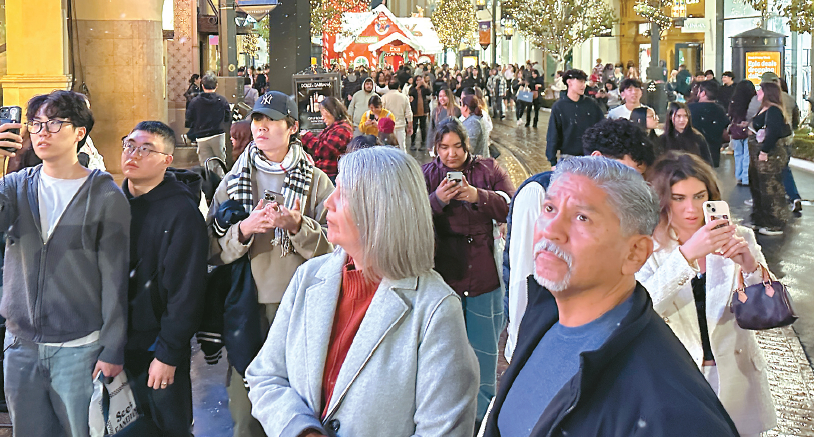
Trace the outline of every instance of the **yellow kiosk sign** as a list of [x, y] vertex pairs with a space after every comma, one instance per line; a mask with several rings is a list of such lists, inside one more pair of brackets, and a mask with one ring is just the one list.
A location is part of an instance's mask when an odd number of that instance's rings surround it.
[[761, 81], [761, 75], [768, 71], [775, 73], [779, 78], [781, 75], [781, 65], [780, 52], [773, 51], [773, 52], [764, 51], [746, 52], [745, 57], [746, 62], [745, 79], [752, 81], [755, 85], [759, 85]]

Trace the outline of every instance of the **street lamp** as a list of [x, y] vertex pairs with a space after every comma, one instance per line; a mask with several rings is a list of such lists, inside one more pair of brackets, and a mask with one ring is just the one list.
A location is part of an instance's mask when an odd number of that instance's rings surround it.
[[235, 7], [251, 16], [254, 20], [258, 22], [260, 21], [277, 6], [280, 4], [280, 0], [235, 0]]
[[513, 27], [511, 23], [507, 23], [504, 27], [503, 34], [505, 38], [507, 41], [511, 41], [512, 37], [513, 37], [514, 31]]

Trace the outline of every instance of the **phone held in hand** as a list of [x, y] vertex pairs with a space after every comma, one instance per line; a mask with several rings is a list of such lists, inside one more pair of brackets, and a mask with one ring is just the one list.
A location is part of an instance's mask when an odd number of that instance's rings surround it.
[[461, 172], [447, 172], [446, 179], [451, 182], [459, 184], [461, 184], [463, 180], [463, 173]]
[[264, 190], [264, 200], [269, 203], [273, 203], [275, 202], [279, 205], [284, 205], [284, 196], [280, 193], [275, 192], [271, 190]]
[[[731, 225], [731, 218], [728, 204], [724, 201], [707, 201], [703, 203], [703, 209], [706, 224], [712, 221], [722, 219], [727, 220]], [[715, 230], [726, 225], [723, 224], [715, 227]]]
[[[4, 124], [13, 123], [21, 123], [22, 111], [21, 107], [17, 106], [4, 106], [0, 108], [0, 125]], [[7, 132], [11, 132], [17, 135], [21, 134], [20, 133], [20, 129], [18, 128], [6, 130]], [[3, 149], [9, 152], [14, 153], [18, 151], [14, 148], [8, 147], [4, 147]]]

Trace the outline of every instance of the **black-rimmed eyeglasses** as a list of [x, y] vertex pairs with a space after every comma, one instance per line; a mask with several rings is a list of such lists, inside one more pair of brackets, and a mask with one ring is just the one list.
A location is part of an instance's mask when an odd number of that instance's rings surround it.
[[145, 145], [138, 146], [134, 143], [123, 142], [123, 153], [130, 155], [134, 155], [140, 158], [147, 156], [151, 153], [155, 153], [167, 156], [169, 156], [169, 154], [155, 150]]
[[61, 129], [64, 124], [73, 124], [69, 121], [66, 121], [54, 119], [50, 119], [45, 122], [35, 120], [31, 120], [26, 123], [29, 133], [34, 134], [39, 134], [42, 130], [44, 126], [49, 133], [58, 133]]

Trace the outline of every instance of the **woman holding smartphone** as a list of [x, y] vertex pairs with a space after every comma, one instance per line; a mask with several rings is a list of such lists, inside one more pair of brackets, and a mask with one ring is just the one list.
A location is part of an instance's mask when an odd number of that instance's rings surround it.
[[[509, 202], [516, 191], [507, 173], [493, 158], [480, 158], [472, 154], [466, 130], [458, 119], [448, 118], [438, 125], [434, 141], [435, 159], [422, 167], [426, 182], [433, 216], [436, 240], [435, 269], [461, 298], [468, 338], [480, 363], [480, 382], [476, 420], [480, 423], [495, 392], [498, 345], [499, 336], [504, 326], [503, 303], [503, 292], [496, 264], [494, 250], [495, 244], [494, 223], [505, 223], [509, 209]], [[452, 179], [461, 179], [460, 183], [448, 179], [448, 173], [463, 173], [452, 175]]]
[[716, 393], [742, 436], [756, 436], [776, 426], [776, 418], [767, 380], [766, 365], [753, 332], [740, 328], [728, 306], [733, 292], [738, 286], [738, 275], [742, 275], [746, 286], [762, 282], [762, 270], [767, 264], [751, 229], [720, 219], [704, 223], [703, 203], [707, 201], [720, 201], [720, 193], [713, 168], [692, 153], [670, 151], [655, 163], [648, 173], [648, 179], [660, 198], [661, 220], [655, 234], [656, 246], [653, 254], [635, 277], [650, 293], [654, 308], [682, 342]]

